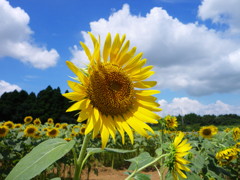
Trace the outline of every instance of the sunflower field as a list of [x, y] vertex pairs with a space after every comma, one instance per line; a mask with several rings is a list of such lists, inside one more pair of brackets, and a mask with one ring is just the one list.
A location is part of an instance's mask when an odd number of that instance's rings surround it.
[[236, 127], [220, 132], [215, 125], [203, 126], [197, 131], [178, 131], [178, 125], [177, 118], [169, 115], [163, 118], [157, 113], [162, 110], [155, 97], [160, 91], [152, 89], [158, 82], [146, 80], [155, 73], [151, 65], [145, 66], [148, 60], [143, 58], [143, 52], [136, 54], [137, 47], [130, 47], [130, 41], [126, 39], [126, 35], [115, 34], [114, 39], [109, 32], [106, 36], [105, 40], [102, 44], [100, 38], [89, 32], [89, 36], [93, 44], [92, 48], [81, 42], [80, 43], [89, 61], [85, 68], [80, 68], [70, 61], [66, 61], [67, 67], [76, 75], [67, 83], [72, 91], [61, 94], [71, 102], [65, 112], [75, 113], [76, 124], [60, 123], [54, 123], [54, 119], [48, 118], [47, 123], [42, 123], [40, 118], [34, 119], [30, 116], [25, 117], [22, 123], [16, 124], [11, 121], [0, 122], [0, 157], [1, 179], [12, 180], [45, 179], [72, 179], [77, 180], [81, 179], [82, 172], [87, 169], [88, 174], [93, 170], [97, 175], [99, 165], [111, 167], [117, 169], [125, 169], [126, 180], [138, 179], [145, 180], [151, 179], [150, 175], [144, 174], [144, 170], [156, 170], [160, 179], [191, 179], [195, 180], [202, 179], [240, 179], [240, 141], [240, 128]]
[[[84, 166], [89, 172], [93, 171], [97, 174], [97, 169], [100, 165], [114, 168], [115, 169], [126, 169], [126, 174], [130, 175], [135, 171], [133, 178], [151, 179], [151, 176], [144, 174], [144, 170], [157, 169], [162, 179], [180, 179], [184, 178], [191, 179], [235, 179], [239, 178], [240, 166], [239, 153], [240, 155], [240, 128], [238, 127], [225, 129], [225, 131], [219, 132], [216, 126], [202, 126], [199, 131], [187, 132], [177, 131], [178, 124], [175, 117], [167, 116], [159, 120], [158, 126], [154, 126], [155, 132], [147, 137], [143, 137], [134, 131], [134, 144], [132, 144], [130, 139], [126, 138], [123, 145], [120, 134], [116, 134], [116, 142], [110, 139], [106, 148], [101, 149], [101, 136], [90, 140], [88, 145], [86, 158], [88, 157], [87, 161]], [[0, 127], [0, 159], [1, 175], [0, 179], [5, 179], [10, 172], [17, 164], [21, 162], [21, 159], [45, 142], [49, 143], [47, 147], [51, 149], [53, 143], [61, 143], [66, 151], [64, 155], [42, 170], [36, 171], [35, 175], [30, 178], [37, 179], [50, 179], [56, 177], [60, 177], [63, 179], [72, 179], [74, 176], [74, 156], [79, 153], [83, 142], [86, 125], [79, 123], [79, 125], [63, 123], [54, 123], [54, 119], [50, 118], [43, 125], [38, 117], [34, 121], [30, 115], [24, 119], [24, 123], [20, 124], [15, 124], [11, 121], [1, 122]], [[17, 179], [27, 179], [28, 173], [16, 178]], [[29, 166], [29, 170], [33, 171], [33, 166]], [[72, 146], [67, 144], [74, 141]], [[52, 152], [57, 154], [57, 151]], [[6, 179], [12, 179], [11, 177]]]

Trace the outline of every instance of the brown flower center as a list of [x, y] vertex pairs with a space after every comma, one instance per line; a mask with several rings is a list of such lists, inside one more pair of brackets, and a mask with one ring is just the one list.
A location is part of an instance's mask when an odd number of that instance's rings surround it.
[[132, 107], [134, 99], [134, 93], [133, 84], [126, 73], [120, 68], [116, 65], [108, 63], [102, 64], [97, 67], [94, 66], [90, 74], [90, 81], [87, 88], [87, 92], [93, 106], [97, 108], [100, 112], [106, 115], [119, 115], [128, 111]]

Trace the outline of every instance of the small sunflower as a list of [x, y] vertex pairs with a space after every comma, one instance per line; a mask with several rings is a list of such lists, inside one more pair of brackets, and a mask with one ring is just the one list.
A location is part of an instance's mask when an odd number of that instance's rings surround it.
[[55, 126], [57, 128], [61, 128], [61, 124], [60, 123], [56, 123]]
[[235, 147], [239, 153], [240, 151], [240, 142], [239, 142], [235, 144]]
[[67, 137], [69, 138], [65, 137], [67, 138], [63, 138], [65, 139], [63, 140], [70, 141], [73, 139], [71, 138]]
[[233, 128], [233, 137], [236, 142], [239, 138], [240, 140], [240, 128], [236, 127], [237, 128]]
[[179, 176], [183, 178], [187, 178], [187, 177], [183, 171], [190, 171], [190, 169], [184, 165], [191, 163], [182, 157], [187, 156], [185, 155], [189, 154], [190, 149], [192, 148], [188, 142], [187, 144], [187, 139], [183, 140], [184, 134], [183, 132], [180, 132], [175, 138], [173, 143], [171, 144], [170, 148], [170, 152], [168, 157], [166, 161], [166, 163], [174, 178], [174, 180], [180, 179], [177, 177]]
[[24, 131], [24, 135], [28, 137], [34, 137], [36, 132], [38, 131], [38, 128], [35, 126], [31, 124], [27, 126], [26, 127]]
[[40, 131], [37, 131], [34, 135], [33, 137], [37, 139], [41, 138], [42, 136]]
[[151, 88], [156, 85], [156, 81], [144, 81], [155, 73], [151, 70], [154, 66], [149, 66], [143, 67], [147, 60], [142, 58], [142, 53], [135, 55], [136, 46], [129, 50], [130, 42], [125, 40], [125, 34], [121, 37], [117, 33], [113, 41], [109, 32], [107, 36], [103, 48], [100, 47], [100, 38], [96, 39], [90, 32], [89, 34], [95, 47], [92, 53], [85, 44], [81, 42], [82, 47], [87, 55], [89, 62], [87, 69], [81, 69], [75, 66], [72, 62], [68, 61], [67, 62], [68, 67], [77, 75], [77, 78], [73, 78], [79, 82], [68, 81], [68, 84], [73, 91], [62, 95], [73, 101], [77, 101], [71, 107], [67, 109], [67, 112], [79, 110], [80, 111], [77, 121], [80, 122], [87, 120], [85, 134], [92, 133], [94, 139], [100, 132], [102, 141], [102, 148], [105, 147], [110, 136], [115, 140], [116, 131], [119, 131], [122, 138], [122, 143], [125, 143], [124, 132], [128, 134], [132, 143], [134, 142], [133, 130], [143, 136], [148, 137], [147, 130], [154, 133], [152, 129], [145, 123], [158, 123], [157, 121], [160, 117], [152, 111], [160, 111], [159, 104], [155, 102], [157, 98], [153, 96], [151, 96], [160, 92], [156, 90], [141, 90], [144, 89]]
[[54, 120], [52, 118], [48, 118], [47, 123], [50, 125], [54, 124]]
[[60, 132], [58, 128], [50, 128], [49, 130], [48, 128], [47, 134], [46, 132], [47, 136], [52, 137], [52, 138], [57, 137]]
[[15, 126], [13, 122], [11, 121], [6, 121], [4, 124], [5, 127], [6, 125], [9, 129], [13, 129]]
[[81, 132], [80, 131], [81, 127], [77, 125], [76, 125], [72, 127], [72, 132], [77, 134]]
[[178, 126], [177, 118], [173, 116], [168, 115], [164, 118], [166, 125], [166, 127], [172, 129], [177, 128], [175, 127], [179, 127]]
[[213, 135], [214, 137], [215, 133], [216, 135], [218, 131], [217, 127], [216, 127], [212, 125], [210, 126], [204, 126], [200, 128], [199, 132], [200, 136], [202, 136], [204, 138], [212, 138]]
[[24, 119], [24, 123], [27, 124], [31, 123], [33, 120], [32, 116], [26, 116]]
[[0, 137], [4, 137], [8, 134], [9, 130], [9, 127], [4, 125], [2, 126], [0, 126]]
[[18, 123], [19, 124], [15, 124], [14, 128], [17, 128], [18, 129], [22, 127], [22, 124]]
[[62, 125], [61, 123], [61, 128], [67, 130], [68, 124], [67, 123], [63, 123]]
[[80, 128], [80, 132], [78, 132], [82, 135], [84, 135], [86, 128], [87, 127], [83, 126]]
[[41, 121], [40, 118], [36, 118], [33, 122], [33, 124], [37, 126], [41, 125]]
[[235, 159], [239, 158], [238, 157], [238, 152], [236, 148], [234, 147], [235, 148], [230, 148], [220, 151], [216, 153], [216, 159], [217, 159], [220, 166], [223, 166], [228, 164]]

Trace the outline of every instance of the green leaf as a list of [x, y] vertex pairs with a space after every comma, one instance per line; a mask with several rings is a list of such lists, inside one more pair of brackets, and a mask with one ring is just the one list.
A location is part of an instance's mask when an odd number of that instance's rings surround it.
[[61, 180], [61, 178], [57, 177], [55, 178], [50, 179], [52, 180]]
[[135, 175], [134, 178], [136, 180], [151, 180], [151, 175], [143, 174], [139, 173]]
[[28, 180], [34, 177], [39, 174], [49, 166], [56, 161], [62, 157], [68, 152], [71, 150], [75, 143], [73, 140], [69, 142], [59, 138], [53, 138], [55, 139], [50, 139], [39, 144], [39, 145], [32, 149], [32, 151], [22, 158], [12, 170], [7, 177], [6, 180]]
[[104, 149], [108, 152], [122, 153], [129, 153], [137, 151], [135, 150], [131, 150], [117, 149], [110, 148], [106, 148]]
[[147, 152], [144, 152], [142, 153], [138, 156], [134, 158], [126, 160], [132, 162], [128, 169], [129, 170], [133, 170], [138, 169], [146, 165], [154, 160], [154, 158], [150, 156], [151, 155]]
[[134, 152], [137, 150], [125, 150], [121, 149], [107, 148], [104, 149], [100, 148], [87, 148], [87, 152], [90, 154], [92, 154], [106, 152], [121, 153], [127, 153]]

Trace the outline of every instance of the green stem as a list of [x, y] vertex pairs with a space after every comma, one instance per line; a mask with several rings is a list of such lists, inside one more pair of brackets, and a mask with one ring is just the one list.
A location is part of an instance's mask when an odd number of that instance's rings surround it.
[[75, 167], [74, 180], [78, 180], [80, 179], [80, 175], [83, 167], [83, 163], [84, 157], [86, 153], [87, 145], [89, 143], [91, 134], [90, 132], [89, 134], [85, 135], [82, 146], [81, 150], [79, 154], [79, 156], [76, 162], [75, 163]]
[[124, 180], [129, 180], [137, 173], [141, 171], [147, 167], [152, 165], [158, 161], [162, 158], [168, 155], [169, 154], [164, 154], [160, 156], [155, 159], [151, 162], [136, 170]]

